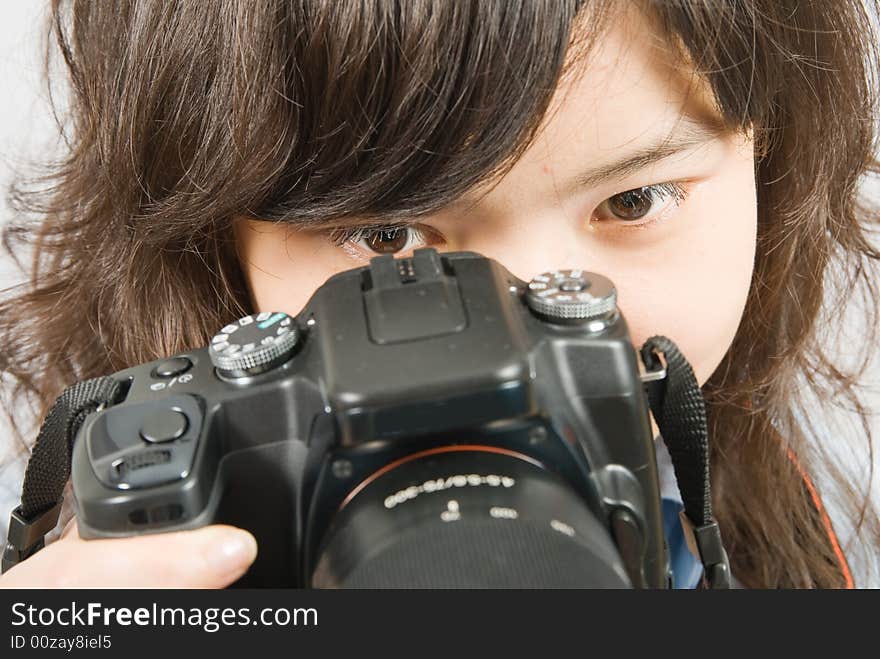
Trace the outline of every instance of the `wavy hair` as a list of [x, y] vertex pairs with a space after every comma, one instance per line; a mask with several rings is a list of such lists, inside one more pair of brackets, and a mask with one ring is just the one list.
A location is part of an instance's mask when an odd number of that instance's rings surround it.
[[[609, 0], [368, 0], [354, 1], [280, 0], [64, 2], [52, 2], [50, 50], [61, 55], [71, 96], [60, 125], [67, 139], [65, 152], [41, 179], [15, 188], [16, 215], [3, 233], [9, 255], [28, 249], [27, 283], [4, 292], [0, 305], [0, 367], [11, 388], [3, 404], [9, 414], [25, 400], [40, 418], [65, 385], [205, 344], [217, 326], [252, 310], [233, 244], [232, 218], [245, 215], [270, 221], [315, 225], [366, 217], [405, 221], [441, 208], [480, 182], [503, 174], [529, 144], [564, 71], [578, 20], [594, 40], [615, 11]], [[807, 428], [818, 412], [807, 400], [836, 401], [854, 411], [870, 452], [870, 427], [858, 386], [876, 336], [865, 336], [846, 369], [827, 347], [829, 320], [857, 307], [871, 333], [877, 326], [877, 252], [869, 232], [878, 219], [859, 203], [859, 182], [875, 171], [878, 52], [872, 24], [879, 12], [876, 0], [740, 0], [652, 0], [640, 4], [664, 30], [669, 42], [709, 85], [729, 130], [754, 130], [758, 192], [758, 250], [746, 309], [732, 346], [704, 388], [709, 408], [715, 505], [736, 577], [751, 587], [842, 587], [852, 580], [815, 495], [816, 483], [831, 489], [852, 525], [863, 544], [880, 546], [876, 511], [869, 504], [869, 474], [850, 474], [834, 461], [828, 436], [813, 441]], [[834, 301], [824, 318], [823, 301]]]

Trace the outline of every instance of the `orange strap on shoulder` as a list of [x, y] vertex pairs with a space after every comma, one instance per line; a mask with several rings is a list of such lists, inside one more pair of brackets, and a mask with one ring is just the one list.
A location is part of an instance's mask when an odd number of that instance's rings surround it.
[[854, 589], [854, 581], [847, 561], [841, 549], [838, 539], [826, 510], [809, 475], [805, 472], [791, 448], [787, 448], [787, 453], [789, 458], [796, 468], [802, 477], [814, 504], [820, 516], [845, 580], [845, 589]]

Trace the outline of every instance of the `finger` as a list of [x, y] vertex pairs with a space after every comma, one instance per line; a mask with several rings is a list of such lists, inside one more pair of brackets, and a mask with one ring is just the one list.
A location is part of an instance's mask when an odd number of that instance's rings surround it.
[[0, 580], [0, 585], [7, 587], [154, 587], [223, 588], [243, 575], [255, 558], [257, 551], [256, 541], [248, 531], [225, 525], [217, 525], [191, 530], [115, 539], [81, 540], [74, 524], [67, 536], [44, 549], [11, 570]]
[[72, 534], [78, 538], [78, 527], [76, 521], [76, 516], [70, 518], [59, 536], [59, 539], [62, 539]]

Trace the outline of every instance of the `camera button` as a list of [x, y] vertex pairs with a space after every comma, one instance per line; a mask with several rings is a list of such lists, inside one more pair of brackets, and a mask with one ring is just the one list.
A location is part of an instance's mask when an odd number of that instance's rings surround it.
[[171, 377], [182, 374], [191, 368], [192, 363], [187, 357], [175, 357], [162, 362], [156, 366], [153, 372], [153, 377]]
[[159, 443], [171, 441], [179, 438], [184, 435], [188, 427], [188, 419], [183, 413], [172, 409], [165, 409], [151, 415], [144, 422], [140, 430], [140, 436], [146, 441], [153, 443]]

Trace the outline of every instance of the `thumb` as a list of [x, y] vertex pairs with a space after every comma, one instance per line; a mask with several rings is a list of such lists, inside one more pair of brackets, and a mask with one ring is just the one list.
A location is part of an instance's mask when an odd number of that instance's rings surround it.
[[221, 588], [230, 584], [244, 574], [257, 556], [257, 544], [253, 536], [245, 530], [226, 525], [214, 525], [191, 530], [112, 539], [82, 540], [73, 519], [58, 541], [51, 544], [4, 575], [2, 586], [95, 587], [146, 587]]

